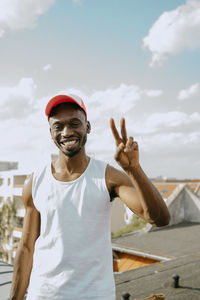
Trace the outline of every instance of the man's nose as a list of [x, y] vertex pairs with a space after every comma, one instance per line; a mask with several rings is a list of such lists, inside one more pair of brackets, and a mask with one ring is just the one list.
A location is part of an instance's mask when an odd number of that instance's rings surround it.
[[69, 126], [65, 126], [62, 131], [62, 135], [64, 136], [68, 136], [72, 135], [73, 131], [72, 130]]

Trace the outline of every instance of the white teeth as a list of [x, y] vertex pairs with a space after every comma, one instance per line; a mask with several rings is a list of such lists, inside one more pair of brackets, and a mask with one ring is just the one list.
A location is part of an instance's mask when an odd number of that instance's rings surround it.
[[68, 141], [62, 142], [62, 144], [71, 146], [75, 144], [77, 141], [78, 140], [72, 140]]
[[71, 140], [73, 141], [68, 141], [67, 144], [72, 145], [76, 143], [76, 140]]

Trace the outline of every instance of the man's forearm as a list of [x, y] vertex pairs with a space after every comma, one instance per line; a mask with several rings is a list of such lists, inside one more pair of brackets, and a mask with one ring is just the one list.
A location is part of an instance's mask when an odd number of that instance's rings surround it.
[[170, 216], [167, 207], [158, 191], [148, 178], [142, 169], [140, 165], [136, 166], [138, 167], [127, 169], [126, 172], [129, 176], [133, 182], [139, 195], [141, 204], [142, 205], [145, 219], [152, 224], [158, 226], [163, 226], [168, 224], [170, 219]]
[[18, 249], [15, 260], [14, 265], [14, 271], [12, 285], [11, 287], [10, 300], [22, 300], [24, 296], [28, 286], [32, 267], [33, 255], [26, 247], [22, 247]]

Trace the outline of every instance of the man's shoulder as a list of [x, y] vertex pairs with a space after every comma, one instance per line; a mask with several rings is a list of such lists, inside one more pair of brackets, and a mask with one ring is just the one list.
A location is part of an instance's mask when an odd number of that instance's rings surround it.
[[111, 187], [113, 187], [121, 185], [132, 185], [132, 183], [129, 177], [124, 171], [114, 167], [112, 165], [108, 164], [107, 166], [106, 173], [106, 178], [107, 184]]
[[107, 171], [108, 175], [112, 175], [110, 176], [115, 175], [123, 174], [125, 175], [127, 174], [123, 173], [125, 172], [115, 167], [108, 163], [107, 164]]

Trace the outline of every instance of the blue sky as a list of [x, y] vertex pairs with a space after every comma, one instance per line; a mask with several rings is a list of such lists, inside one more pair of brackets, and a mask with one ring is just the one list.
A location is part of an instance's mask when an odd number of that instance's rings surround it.
[[[3, 71], [0, 78], [6, 85], [17, 81], [19, 76], [35, 76], [36, 81], [45, 85], [54, 80], [55, 84], [51, 87], [54, 93], [57, 84], [66, 88], [66, 83], [71, 87], [72, 85], [89, 89], [102, 88], [112, 85], [117, 85], [123, 82], [155, 86], [159, 83], [162, 84], [167, 73], [170, 78], [174, 73], [174, 69], [178, 69], [176, 84], [184, 83], [188, 75], [188, 66], [198, 76], [200, 71], [193, 68], [196, 63], [195, 59], [186, 54], [187, 59], [186, 65], [182, 63], [185, 53], [181, 53], [182, 59], [177, 58], [167, 62], [164, 69], [153, 69], [147, 68], [151, 54], [148, 50], [142, 50], [142, 39], [147, 35], [150, 28], [157, 18], [165, 11], [174, 9], [185, 1], [159, 1], [145, 0], [141, 1], [93, 0], [83, 0], [75, 3], [71, 0], [60, 0], [54, 2], [47, 12], [39, 17], [36, 21], [37, 25], [32, 29], [26, 28], [16, 31], [8, 30], [1, 40], [1, 63], [8, 76]], [[49, 60], [54, 68], [50, 78], [46, 78], [39, 72], [45, 63], [49, 64]], [[164, 84], [172, 88], [174, 84], [174, 78], [169, 79]], [[5, 56], [9, 57], [9, 64], [3, 60]], [[60, 73], [59, 83], [54, 77]]]
[[34, 167], [30, 157], [43, 161], [49, 153], [57, 151], [50, 140], [48, 125], [44, 116], [44, 109], [48, 99], [58, 93], [71, 91], [84, 98], [93, 130], [88, 139], [87, 149], [90, 154], [114, 164], [113, 157], [115, 147], [109, 128], [109, 118], [114, 117], [118, 123], [122, 116], [126, 117], [128, 130], [139, 142], [142, 166], [149, 176], [153, 177], [161, 175], [165, 177], [192, 178], [199, 178], [200, 157], [200, 135], [199, 131], [200, 119], [199, 107], [200, 85], [200, 69], [198, 64], [200, 55], [200, 0], [170, 0], [166, 1], [150, 0], [47, 0], [43, 1], [35, 0], [0, 0], [0, 71], [0, 128], [4, 144], [0, 151], [1, 160], [20, 160], [20, 167], [30, 169]]

